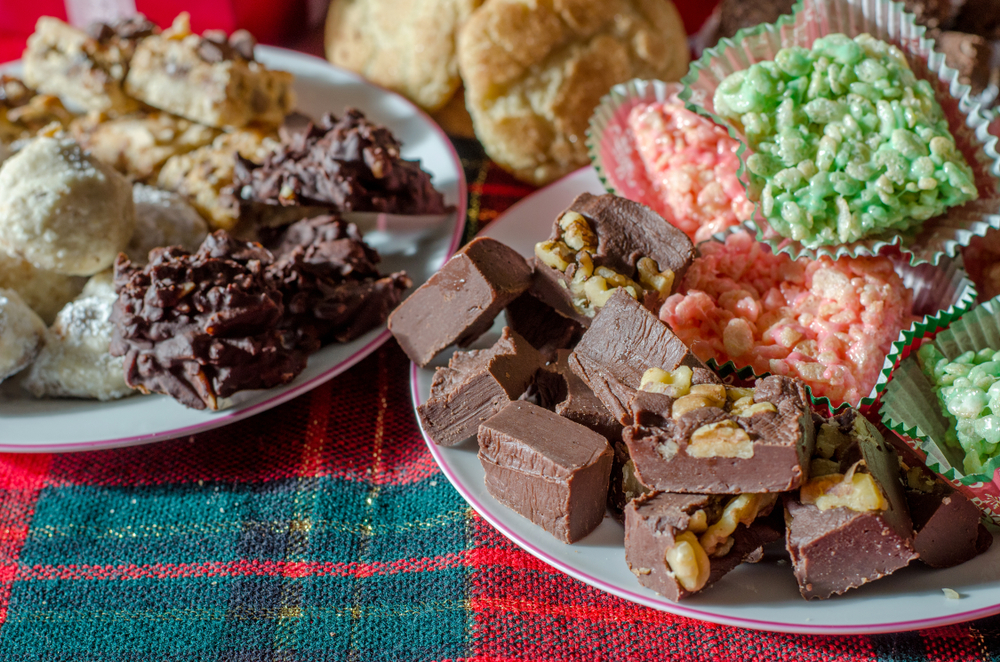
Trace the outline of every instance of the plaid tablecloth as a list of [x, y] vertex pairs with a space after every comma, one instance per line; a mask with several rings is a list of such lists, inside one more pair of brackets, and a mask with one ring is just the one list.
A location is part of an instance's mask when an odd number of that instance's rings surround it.
[[[689, 620], [631, 604], [570, 579], [515, 547], [477, 516], [443, 477], [423, 444], [410, 404], [408, 361], [393, 341], [337, 379], [283, 406], [221, 430], [147, 446], [79, 454], [0, 455], [0, 660], [118, 661], [133, 660], [311, 661], [316, 660], [753, 660], [993, 660], [1000, 645], [1000, 618], [934, 630], [879, 636], [821, 637], [765, 633]], [[473, 142], [458, 141], [470, 187], [468, 238], [530, 190], [497, 169]]]

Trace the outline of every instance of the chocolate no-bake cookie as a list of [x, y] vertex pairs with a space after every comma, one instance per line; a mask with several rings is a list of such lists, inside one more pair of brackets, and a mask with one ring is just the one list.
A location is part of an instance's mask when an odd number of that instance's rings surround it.
[[379, 254], [365, 243], [356, 225], [345, 222], [334, 216], [327, 215], [301, 220], [271, 234], [264, 240], [274, 257], [274, 262], [265, 268], [267, 277], [282, 294], [285, 311], [282, 327], [294, 333], [299, 346], [309, 352], [317, 350], [324, 340], [348, 342], [386, 321], [390, 313], [399, 303], [404, 292], [412, 283], [403, 271], [384, 276], [377, 269]]
[[433, 188], [429, 174], [422, 170], [418, 162], [403, 160], [400, 155], [400, 144], [387, 128], [371, 123], [358, 109], [347, 109], [339, 119], [328, 113], [305, 130], [285, 133], [279, 149], [259, 164], [241, 157], [235, 171], [233, 192], [238, 202], [325, 207], [336, 211], [365, 211], [404, 214], [439, 214], [446, 211], [443, 195]]
[[188, 407], [219, 409], [221, 399], [241, 390], [268, 388], [289, 382], [305, 368], [307, 354], [297, 346], [294, 332], [279, 327], [283, 314], [282, 295], [264, 273], [273, 260], [271, 253], [257, 244], [241, 242], [220, 231], [210, 235], [195, 254], [177, 247], [153, 250], [149, 265], [139, 270], [121, 255], [115, 265], [115, 285], [118, 296], [111, 317], [114, 328], [110, 351], [113, 356], [125, 356], [125, 382], [141, 391], [167, 393]]

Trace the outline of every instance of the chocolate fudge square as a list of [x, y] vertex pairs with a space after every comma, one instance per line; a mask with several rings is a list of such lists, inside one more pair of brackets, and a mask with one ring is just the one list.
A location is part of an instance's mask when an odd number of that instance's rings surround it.
[[659, 492], [645, 495], [631, 501], [625, 507], [625, 541], [626, 561], [640, 583], [675, 602], [710, 586], [745, 560], [759, 558], [761, 547], [780, 538], [778, 531], [758, 518], [769, 514], [776, 500], [776, 495], [741, 495], [734, 497], [675, 494]]
[[672, 293], [675, 285], [679, 284], [695, 255], [695, 249], [689, 238], [651, 209], [641, 204], [613, 195], [595, 196], [584, 192], [556, 219], [549, 239], [535, 245], [535, 269], [531, 291], [561, 314], [587, 327], [615, 290], [625, 290], [636, 300], [645, 301], [652, 307]]
[[508, 326], [523, 336], [550, 361], [555, 360], [557, 351], [571, 347], [576, 344], [583, 332], [582, 325], [557, 313], [552, 307], [529, 292], [524, 293], [506, 306], [505, 311]]
[[570, 351], [563, 349], [557, 351], [555, 360], [544, 367], [535, 378], [540, 386], [538, 404], [590, 429], [602, 435], [611, 443], [621, 440], [623, 427], [581, 378], [569, 368]]
[[671, 492], [716, 494], [775, 493], [796, 489], [806, 479], [815, 436], [815, 428], [805, 387], [801, 381], [781, 376], [771, 376], [758, 380], [753, 389], [726, 387], [720, 384], [695, 385], [666, 393], [640, 391], [633, 400], [631, 407], [636, 424], [625, 429], [623, 436], [640, 482], [654, 489]]
[[501, 336], [490, 349], [455, 353], [447, 367], [438, 368], [435, 372], [428, 400], [417, 408], [425, 432], [439, 445], [452, 446], [477, 433], [479, 425], [498, 412], [511, 401], [519, 398], [531, 383], [535, 374], [544, 364], [542, 357], [527, 341], [506, 327]]
[[404, 351], [413, 362], [423, 367], [450, 345], [467, 346], [486, 331], [503, 308], [526, 290], [530, 284], [531, 270], [524, 258], [511, 248], [491, 238], [476, 238], [452, 257], [441, 270], [411, 294], [389, 317], [388, 327]]
[[629, 406], [640, 385], [643, 374], [650, 368], [659, 368], [669, 372], [683, 365], [692, 368], [695, 381], [719, 382], [718, 378], [673, 334], [669, 327], [625, 292], [620, 290], [613, 294], [575, 348], [569, 359], [570, 368], [583, 380], [621, 424], [630, 426], [632, 418]]
[[604, 437], [572, 421], [526, 401], [516, 401], [509, 404], [478, 428], [479, 458], [485, 470], [485, 485], [490, 494], [500, 502], [540, 526], [563, 542], [572, 543], [582, 539], [603, 521], [613, 453]]
[[989, 550], [994, 538], [981, 522], [981, 511], [966, 496], [952, 488], [939, 478], [915, 465], [906, 472], [906, 499], [914, 529], [913, 547], [924, 564], [936, 568], [946, 568], [961, 564]]
[[[895, 452], [874, 427], [860, 415], [852, 421], [842, 420], [823, 424], [817, 436], [816, 457], [812, 463], [810, 481], [801, 488], [798, 498], [786, 497], [786, 543], [801, 593], [807, 599], [824, 599], [888, 575], [918, 558], [913, 546], [913, 530], [899, 474], [899, 464]], [[857, 446], [857, 453], [851, 451], [851, 446]]]

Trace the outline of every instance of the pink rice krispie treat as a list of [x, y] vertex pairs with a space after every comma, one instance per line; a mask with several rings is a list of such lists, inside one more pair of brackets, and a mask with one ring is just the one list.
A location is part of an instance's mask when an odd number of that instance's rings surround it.
[[659, 315], [701, 360], [714, 359], [720, 365], [731, 360], [740, 368], [750, 366], [757, 374], [768, 373], [800, 378], [810, 386], [815, 397], [826, 396], [836, 405], [845, 402], [856, 405], [872, 391], [892, 343], [912, 322], [912, 295], [887, 257], [869, 257], [794, 261], [785, 254], [774, 255], [766, 245], [756, 242], [748, 232], [739, 231], [727, 237], [725, 243], [710, 242], [701, 246], [702, 256], [694, 261], [676, 294], [666, 300]]
[[707, 240], [714, 234], [751, 218], [754, 208], [737, 177], [739, 162], [737, 155], [738, 143], [729, 136], [726, 130], [707, 119], [685, 109], [681, 101], [670, 100], [638, 106], [632, 109], [628, 120], [639, 156], [653, 189], [645, 202], [696, 242]]

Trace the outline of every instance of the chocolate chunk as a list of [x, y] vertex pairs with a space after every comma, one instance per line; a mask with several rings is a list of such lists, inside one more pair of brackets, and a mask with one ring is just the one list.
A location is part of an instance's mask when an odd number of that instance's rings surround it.
[[214, 41], [208, 38], [204, 38], [198, 46], [197, 51], [200, 58], [204, 61], [211, 64], [218, 63], [231, 58], [232, 53], [227, 43]]
[[[112, 23], [94, 22], [85, 29], [88, 35], [102, 44], [107, 44], [115, 41], [124, 42], [134, 42], [159, 32], [158, 27], [141, 14], [137, 14], [126, 18], [120, 19]], [[134, 43], [130, 43], [127, 47], [134, 48]]]
[[936, 36], [936, 50], [945, 54], [947, 65], [958, 70], [959, 74], [958, 78], [961, 83], [971, 86], [973, 94], [979, 94], [986, 88], [990, 81], [990, 67], [993, 49], [992, 43], [979, 36], [975, 35], [951, 31], [944, 31]]
[[966, 0], [903, 0], [905, 10], [914, 14], [915, 22], [932, 30], [948, 29], [953, 24]]
[[945, 568], [961, 564], [986, 551], [992, 544], [992, 536], [980, 522], [981, 514], [977, 506], [962, 494], [946, 486], [943, 482], [937, 481], [933, 490], [929, 492], [906, 490], [906, 498], [913, 524], [914, 532], [913, 546], [923, 563], [934, 568]]
[[479, 458], [485, 470], [485, 485], [490, 494], [500, 502], [543, 528], [563, 542], [574, 543], [587, 535], [603, 521], [612, 457], [612, 452], [604, 437], [582, 426], [528, 402], [517, 401], [509, 404], [478, 428]]
[[[583, 192], [554, 221], [549, 241], [561, 241], [565, 236], [559, 222], [569, 213], [576, 213], [583, 217], [597, 241], [596, 249], [589, 252], [595, 272], [601, 267], [609, 269], [636, 282], [640, 280], [638, 263], [641, 258], [653, 259], [661, 272], [672, 271], [674, 286], [679, 285], [695, 255], [694, 246], [686, 235], [645, 205], [613, 195], [594, 196]], [[533, 292], [561, 314], [588, 327], [594, 316], [594, 309], [582, 310], [575, 306], [571, 286], [578, 264], [571, 264], [564, 272], [536, 260]], [[646, 291], [655, 300], [658, 295], [654, 292]]]
[[104, 42], [109, 41], [116, 34], [113, 28], [108, 24], [101, 22], [95, 22], [88, 26], [86, 31], [89, 36], [99, 42]]
[[384, 323], [412, 283], [403, 271], [382, 277], [376, 266], [380, 259], [378, 254], [364, 242], [357, 226], [328, 215], [298, 221], [270, 235], [266, 245], [274, 255], [274, 262], [267, 267], [266, 274], [282, 294], [285, 310], [282, 327], [295, 333], [300, 347], [309, 352], [317, 350], [325, 340], [347, 342]]
[[287, 143], [293, 140], [295, 135], [307, 132], [315, 121], [309, 116], [297, 111], [294, 111], [285, 116], [282, 124], [279, 128], [279, 137], [282, 142]]
[[530, 280], [530, 269], [523, 257], [504, 244], [488, 238], [478, 238], [471, 242], [448, 261], [443, 268], [409, 296], [389, 317], [389, 329], [412, 361], [423, 367], [450, 345], [467, 346], [487, 330], [502, 309], [526, 290]]
[[718, 38], [733, 38], [738, 30], [753, 27], [762, 23], [775, 23], [780, 16], [791, 13], [795, 0], [759, 0], [751, 3], [744, 0], [723, 0], [720, 6], [720, 21], [717, 33]]
[[[625, 539], [626, 561], [640, 583], [673, 601], [678, 601], [692, 594], [681, 583], [666, 559], [666, 553], [676, 545], [676, 538], [688, 530], [692, 523], [692, 517], [698, 510], [719, 512], [723, 504], [720, 497], [704, 495], [684, 495], [659, 492], [642, 496], [630, 502], [625, 508]], [[732, 534], [733, 542], [731, 549], [721, 557], [709, 556], [710, 568], [707, 582], [699, 590], [709, 587], [745, 560], [752, 560], [761, 547], [780, 538], [780, 533], [764, 521], [757, 519], [748, 527], [740, 523]]]
[[975, 34], [990, 40], [1000, 39], [1000, 3], [996, 0], [966, 0], [962, 4], [958, 16], [953, 25], [944, 27], [960, 32]]
[[240, 55], [244, 60], [250, 61], [254, 60], [254, 51], [257, 42], [253, 35], [245, 29], [238, 29], [229, 36], [228, 43], [236, 53]]
[[526, 292], [504, 307], [508, 325], [524, 337], [550, 361], [555, 359], [557, 350], [565, 349], [575, 344], [582, 334], [583, 329], [578, 323], [559, 314], [550, 306], [528, 292]]
[[633, 419], [628, 405], [636, 393], [644, 372], [651, 368], [660, 368], [669, 372], [682, 365], [704, 370], [706, 374], [711, 374], [662, 321], [623, 291], [618, 291], [610, 298], [575, 348], [569, 359], [569, 366], [589, 387], [622, 425], [630, 425]]
[[[824, 599], [888, 575], [918, 558], [913, 546], [913, 529], [900, 481], [898, 459], [892, 448], [864, 417], [856, 416], [849, 437], [849, 443], [858, 446], [865, 467], [885, 498], [886, 509], [859, 510], [843, 505], [821, 510], [816, 504], [805, 504], [790, 497], [786, 499], [786, 542], [802, 597]], [[821, 431], [816, 450], [821, 450], [827, 442], [822, 438], [832, 430]], [[815, 476], [802, 489], [806, 492], [814, 481], [821, 480], [822, 476]]]
[[478, 426], [523, 394], [544, 362], [540, 354], [523, 338], [506, 327], [500, 339], [489, 349], [455, 353], [447, 367], [438, 368], [435, 372], [428, 400], [417, 408], [425, 432], [439, 445], [452, 446], [477, 433]]
[[329, 113], [305, 130], [283, 137], [280, 147], [260, 164], [238, 157], [231, 194], [241, 201], [280, 205], [319, 206], [338, 211], [363, 211], [408, 214], [441, 214], [447, 210], [442, 194], [434, 189], [429, 174], [422, 170], [418, 162], [401, 159], [400, 144], [387, 128], [369, 122], [357, 109], [347, 109], [340, 119]]
[[114, 280], [118, 297], [110, 317], [114, 327], [110, 351], [113, 356], [125, 356], [125, 382], [141, 391], [167, 393], [188, 407], [218, 409], [220, 400], [240, 390], [268, 388], [289, 382], [306, 366], [306, 353], [297, 349], [293, 333], [277, 328], [284, 312], [281, 293], [266, 279], [265, 270], [272, 260], [271, 253], [256, 244], [240, 242], [219, 231], [209, 236], [194, 255], [178, 247], [151, 250], [149, 265], [137, 270], [122, 254], [116, 263]]
[[[716, 406], [703, 406], [687, 412], [675, 419], [671, 415], [675, 399], [666, 394], [639, 392], [631, 403], [636, 424], [624, 430], [623, 436], [640, 482], [656, 490], [685, 493], [726, 494], [783, 492], [797, 488], [806, 478], [815, 438], [815, 428], [805, 387], [800, 381], [780, 376], [770, 376], [757, 381], [753, 397], [755, 403], [771, 403], [776, 411], [761, 411], [745, 417]], [[721, 428], [718, 441], [711, 439], [711, 427]]]

